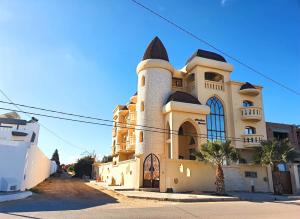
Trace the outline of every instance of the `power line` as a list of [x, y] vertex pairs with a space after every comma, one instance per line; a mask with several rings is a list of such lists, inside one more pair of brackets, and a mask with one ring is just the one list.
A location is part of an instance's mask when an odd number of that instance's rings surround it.
[[[71, 116], [78, 117], [86, 119], [90, 119], [95, 120], [106, 122], [114, 122], [117, 124], [126, 124], [128, 123], [118, 122], [117, 122], [113, 120], [104, 119], [90, 116], [88, 116], [77, 114], [65, 112], [60, 111], [56, 110], [48, 109], [40, 107], [31, 106], [23, 104], [15, 103], [13, 103], [5, 101], [0, 100], [0, 103], [11, 104], [18, 106], [26, 107], [27, 108], [39, 110], [54, 113], [61, 114]], [[137, 126], [147, 128], [162, 130], [167, 130], [162, 128], [149, 126], [139, 125], [135, 125]]]
[[[148, 128], [152, 131], [158, 132], [163, 131], [160, 133], [173, 132], [171, 133], [176, 133], [179, 131], [174, 130], [170, 130], [168, 129], [150, 126], [139, 125], [135, 124], [135, 125], [125, 122], [117, 122], [113, 120], [103, 119], [101, 118], [88, 116], [77, 114], [65, 112], [60, 111], [56, 110], [49, 109], [38, 107], [26, 105], [25, 104], [13, 103], [15, 105], [24, 107], [32, 109], [35, 109], [48, 112], [60, 114], [65, 115], [82, 118], [96, 120], [104, 122], [110, 122], [114, 123], [120, 127], [123, 125], [131, 125], [137, 127]], [[34, 114], [35, 115], [48, 117], [51, 118], [64, 119], [66, 118], [64, 117], [58, 117], [35, 113], [27, 112], [26, 113]], [[67, 118], [66, 120], [78, 122], [80, 122], [84, 120], [79, 120], [69, 119]], [[85, 123], [94, 124], [100, 124], [102, 125], [103, 123], [88, 122], [84, 121]], [[11, 104], [13, 104], [12, 103], [0, 100], [0, 103]], [[139, 129], [135, 128], [135, 130], [145, 130], [143, 129]], [[235, 139], [242, 139], [244, 138], [233, 138]], [[228, 138], [232, 138], [234, 137], [226, 137]], [[204, 134], [198, 134], [201, 135], [206, 135]], [[107, 125], [110, 126], [114, 126], [112, 125]], [[159, 130], [161, 131], [156, 131]]]
[[253, 72], [270, 81], [287, 90], [299, 96], [300, 96], [300, 92], [297, 91], [274, 79], [258, 70], [244, 62], [237, 58], [236, 58], [228, 53], [218, 48], [209, 42], [200, 37], [183, 27], [179, 25], [150, 8], [139, 2], [135, 0], [131, 0], [131, 1], [145, 10], [158, 17], [176, 28], [192, 37], [193, 38], [205, 44], [219, 52], [224, 55], [232, 59], [241, 65], [245, 67]]
[[[69, 145], [78, 149], [87, 151], [87, 150], [80, 147], [76, 145], [65, 139], [59, 135], [55, 132], [48, 128], [46, 126], [39, 122], [39, 123], [41, 126], [42, 127], [50, 133], [62, 141]], [[6, 102], [7, 104], [11, 104], [15, 106], [18, 110], [22, 111], [22, 109], [18, 106], [22, 106], [19, 104], [17, 104], [12, 101], [12, 99], [10, 99], [6, 93], [0, 88], [0, 93], [9, 101], [11, 102]], [[11, 111], [16, 111], [12, 109]], [[3, 103], [5, 102], [4, 100]]]
[[[63, 117], [55, 116], [44, 114], [31, 112], [20, 110], [14, 110], [17, 112], [34, 115], [40, 116], [57, 119], [69, 121], [82, 123], [89, 124], [97, 125], [102, 126], [112, 127], [115, 125], [110, 124], [95, 122], [82, 120], [67, 118]], [[212, 136], [214, 135], [200, 134], [190, 133], [187, 135], [183, 134], [179, 134], [179, 132], [177, 131], [167, 131], [169, 132], [164, 131], [160, 131], [148, 129], [135, 128], [129, 127], [125, 127], [128, 129], [139, 130], [147, 132], [151, 132], [164, 134], [179, 135], [194, 137], [207, 138]], [[242, 138], [226, 137], [222, 138], [222, 137], [218, 139], [224, 140], [228, 139], [234, 141], [244, 141], [244, 139]], [[6, 110], [11, 111], [14, 109], [11, 109], [0, 107], [1, 110]], [[127, 125], [134, 126], [136, 125], [129, 124]], [[116, 126], [119, 127], [123, 127], [121, 126]]]

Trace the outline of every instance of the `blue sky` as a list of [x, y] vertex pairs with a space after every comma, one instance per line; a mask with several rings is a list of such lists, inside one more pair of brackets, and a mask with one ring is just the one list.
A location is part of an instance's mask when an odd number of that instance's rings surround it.
[[[81, 0], [33, 1], [0, 0], [0, 86], [12, 100], [19, 103], [110, 119], [112, 118], [112, 111], [116, 105], [125, 103], [136, 90], [136, 66], [139, 62], [147, 45], [155, 35], [159, 36], [167, 49], [171, 63], [177, 68], [181, 68], [189, 56], [198, 48], [215, 51], [145, 11], [128, 0], [86, 1]], [[296, 0], [245, 1], [231, 0], [193, 0], [179, 1], [139, 0], [144, 4], [150, 7], [230, 54], [240, 59], [271, 77], [300, 92], [300, 3]], [[265, 116], [267, 121], [300, 124], [299, 110], [300, 106], [300, 97], [281, 88], [227, 58], [228, 61], [234, 65], [235, 69], [231, 76], [233, 80], [247, 81], [263, 86]], [[38, 117], [41, 123], [72, 143], [89, 151], [95, 151], [99, 156], [110, 153], [111, 139], [111, 128], [92, 125], [88, 125]], [[69, 162], [74, 160], [84, 151], [67, 144], [41, 128], [39, 147], [50, 157], [56, 147], [59, 151], [63, 162]], [[6, 100], [1, 95], [0, 100]]]

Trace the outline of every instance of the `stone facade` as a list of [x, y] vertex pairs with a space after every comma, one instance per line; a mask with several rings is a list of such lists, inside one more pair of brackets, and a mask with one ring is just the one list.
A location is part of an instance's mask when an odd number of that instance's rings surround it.
[[234, 66], [226, 62], [225, 58], [215, 53], [198, 49], [181, 69], [176, 69], [170, 64], [166, 50], [160, 40], [156, 37], [149, 45], [142, 60], [137, 67], [138, 82], [136, 94], [132, 96], [127, 104], [117, 106], [113, 113], [114, 124], [112, 138], [112, 148], [113, 162], [99, 166], [99, 178], [109, 184], [128, 186], [137, 189], [141, 187], [158, 187], [160, 191], [164, 192], [171, 189], [174, 191], [213, 190], [215, 167], [196, 161], [193, 152], [199, 150], [200, 145], [208, 141], [223, 141], [227, 139], [232, 140], [232, 145], [239, 150], [244, 159], [244, 163], [226, 169], [225, 174], [234, 186], [228, 186], [228, 190], [237, 190], [250, 191], [252, 185], [260, 191], [268, 191], [272, 190], [270, 175], [267, 168], [254, 165], [252, 161], [254, 149], [260, 146], [260, 141], [267, 139], [262, 98], [262, 86], [229, 80]]

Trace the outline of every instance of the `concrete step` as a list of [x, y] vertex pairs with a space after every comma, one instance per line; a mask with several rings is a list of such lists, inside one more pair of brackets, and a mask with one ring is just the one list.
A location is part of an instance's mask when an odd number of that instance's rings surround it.
[[152, 192], [160, 192], [159, 188], [139, 188], [139, 191]]

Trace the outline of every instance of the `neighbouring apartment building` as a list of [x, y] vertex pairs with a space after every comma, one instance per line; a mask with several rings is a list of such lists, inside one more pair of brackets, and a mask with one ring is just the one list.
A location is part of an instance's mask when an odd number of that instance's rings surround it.
[[23, 120], [17, 113], [13, 112], [1, 115], [0, 116], [0, 191], [10, 192], [11, 191], [23, 191], [26, 189], [30, 189], [47, 178], [53, 173], [56, 172], [56, 166], [55, 162], [48, 159], [38, 147], [39, 127], [38, 121], [34, 118], [29, 121]]
[[298, 151], [300, 152], [300, 126], [288, 124], [276, 123], [270, 122], [266, 122], [267, 133], [267, 137], [269, 140], [278, 139], [280, 140], [288, 138], [294, 148]]
[[224, 166], [226, 185], [226, 191], [250, 191], [253, 185], [256, 191], [272, 191], [272, 177], [268, 168], [253, 164], [252, 158], [256, 147], [260, 147], [260, 141], [267, 139], [266, 129], [262, 99], [262, 87], [245, 82], [231, 81], [230, 76], [233, 70], [233, 65], [229, 63], [219, 54], [199, 49], [189, 58], [181, 69], [175, 69], [170, 62], [166, 49], [158, 37], [155, 37], [148, 46], [141, 61], [136, 68], [138, 78], [137, 91], [130, 99], [127, 104], [117, 106], [113, 112], [114, 126], [112, 132], [112, 148], [113, 162], [99, 165], [99, 179], [111, 185], [123, 185], [124, 187], [137, 189], [142, 187], [156, 188], [163, 192], [171, 190], [176, 192], [191, 191], [214, 191], [215, 167], [209, 164], [195, 160], [194, 152], [199, 149], [200, 145], [209, 141], [223, 141], [227, 139], [231, 140], [233, 146], [237, 148], [244, 159], [242, 163]]
[[[291, 144], [295, 149], [297, 151], [300, 153], [300, 126], [295, 125], [278, 123], [270, 122], [266, 122], [267, 136], [267, 140], [272, 140], [276, 139], [278, 140], [289, 139], [289, 140]], [[300, 158], [296, 158], [294, 164], [280, 164], [279, 166], [279, 170], [283, 172], [283, 173], [280, 180], [282, 181], [283, 188], [289, 193], [293, 192], [294, 193], [300, 192]]]

